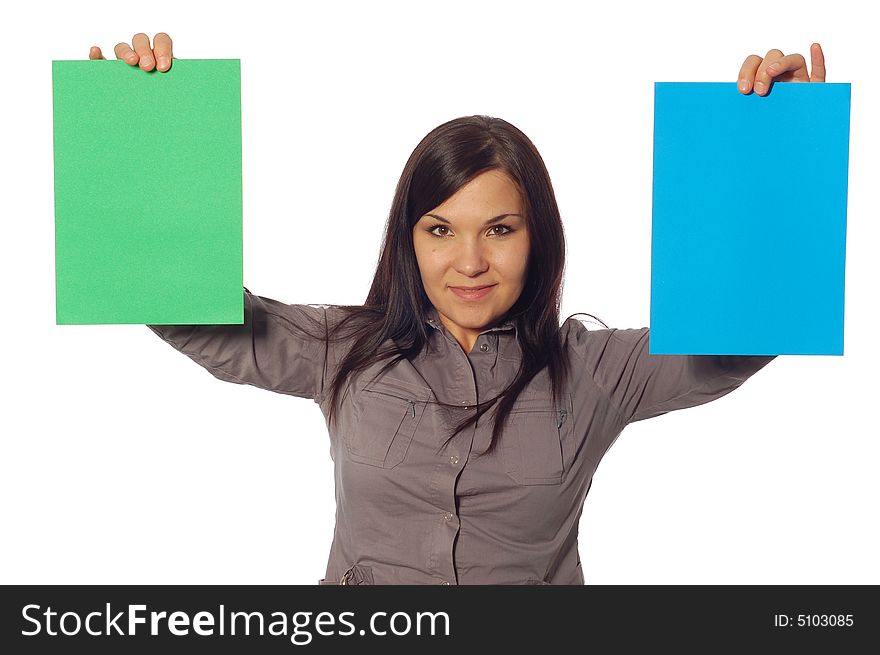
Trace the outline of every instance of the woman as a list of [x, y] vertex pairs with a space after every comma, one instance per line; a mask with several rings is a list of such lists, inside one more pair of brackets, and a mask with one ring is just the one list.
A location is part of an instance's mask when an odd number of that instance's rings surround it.
[[[403, 170], [392, 205], [379, 264], [365, 304], [354, 307], [290, 305], [244, 291], [244, 325], [149, 326], [156, 334], [222, 380], [316, 400], [327, 420], [336, 480], [336, 528], [323, 584], [584, 584], [576, 535], [582, 507], [600, 459], [628, 423], [711, 401], [735, 389], [774, 357], [648, 355], [648, 328], [589, 330], [571, 317], [560, 326], [559, 309], [565, 250], [562, 224], [548, 173], [536, 148], [517, 128], [498, 118], [472, 116], [452, 120], [431, 131], [416, 147]], [[772, 82], [810, 80], [803, 57], [771, 50], [766, 57], [748, 56], [740, 70], [740, 92], [768, 93]], [[146, 70], [168, 71], [172, 64], [171, 39], [158, 33], [151, 48], [146, 34], [137, 34], [132, 43], [116, 45], [116, 57]], [[824, 81], [824, 62], [819, 44], [812, 45], [813, 81]], [[89, 58], [103, 58], [97, 47]]]

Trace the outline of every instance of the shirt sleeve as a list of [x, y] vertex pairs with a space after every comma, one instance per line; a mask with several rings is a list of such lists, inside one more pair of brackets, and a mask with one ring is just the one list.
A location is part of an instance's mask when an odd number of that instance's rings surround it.
[[623, 419], [627, 423], [654, 417], [672, 411], [704, 404], [727, 394], [743, 384], [749, 377], [768, 364], [776, 356], [667, 355], [649, 355], [649, 328], [588, 331], [582, 327], [584, 333], [581, 338], [586, 341], [581, 348], [585, 362], [597, 386], [604, 391]]
[[262, 389], [304, 398], [317, 399], [324, 391], [327, 361], [327, 339], [317, 338], [326, 333], [327, 317], [325, 308], [303, 305], [291, 305], [252, 294], [244, 287], [244, 325], [147, 325], [151, 330], [177, 350], [185, 354], [220, 380], [241, 384], [248, 384]]

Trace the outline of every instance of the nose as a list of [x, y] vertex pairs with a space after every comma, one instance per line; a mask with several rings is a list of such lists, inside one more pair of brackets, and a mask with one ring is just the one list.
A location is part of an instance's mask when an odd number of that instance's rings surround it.
[[469, 241], [465, 240], [459, 244], [455, 255], [455, 268], [457, 272], [468, 277], [475, 277], [487, 271], [489, 266], [489, 262], [485, 255], [484, 246], [480, 240], [473, 240]]

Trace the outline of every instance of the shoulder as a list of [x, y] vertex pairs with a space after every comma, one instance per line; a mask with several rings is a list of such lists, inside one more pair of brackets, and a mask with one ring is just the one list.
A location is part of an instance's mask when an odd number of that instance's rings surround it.
[[560, 328], [563, 347], [572, 350], [583, 358], [602, 350], [609, 348], [622, 348], [629, 351], [642, 344], [647, 345], [650, 329], [646, 327], [636, 328], [596, 328], [594, 321], [577, 318], [577, 314], [566, 319]]
[[254, 321], [258, 324], [274, 325], [301, 339], [325, 341], [329, 338], [338, 337], [338, 332], [345, 332], [341, 328], [347, 325], [353, 325], [360, 322], [348, 320], [356, 317], [364, 307], [313, 303], [289, 303], [266, 296], [254, 294], [245, 287], [245, 309], [247, 314], [252, 314]]
[[647, 351], [649, 335], [649, 327], [633, 328], [596, 328], [596, 322], [580, 319], [575, 316], [570, 317], [562, 324], [560, 331], [563, 348], [576, 358], [595, 365], [608, 358], [616, 359], [642, 349]]

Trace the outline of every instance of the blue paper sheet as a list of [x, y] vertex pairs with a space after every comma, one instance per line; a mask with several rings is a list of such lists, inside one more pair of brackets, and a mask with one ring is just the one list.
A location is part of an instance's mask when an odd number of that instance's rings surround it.
[[845, 245], [850, 108], [850, 83], [775, 83], [767, 96], [741, 95], [734, 83], [659, 83], [655, 83], [654, 158], [650, 332], [650, 354], [843, 354]]

